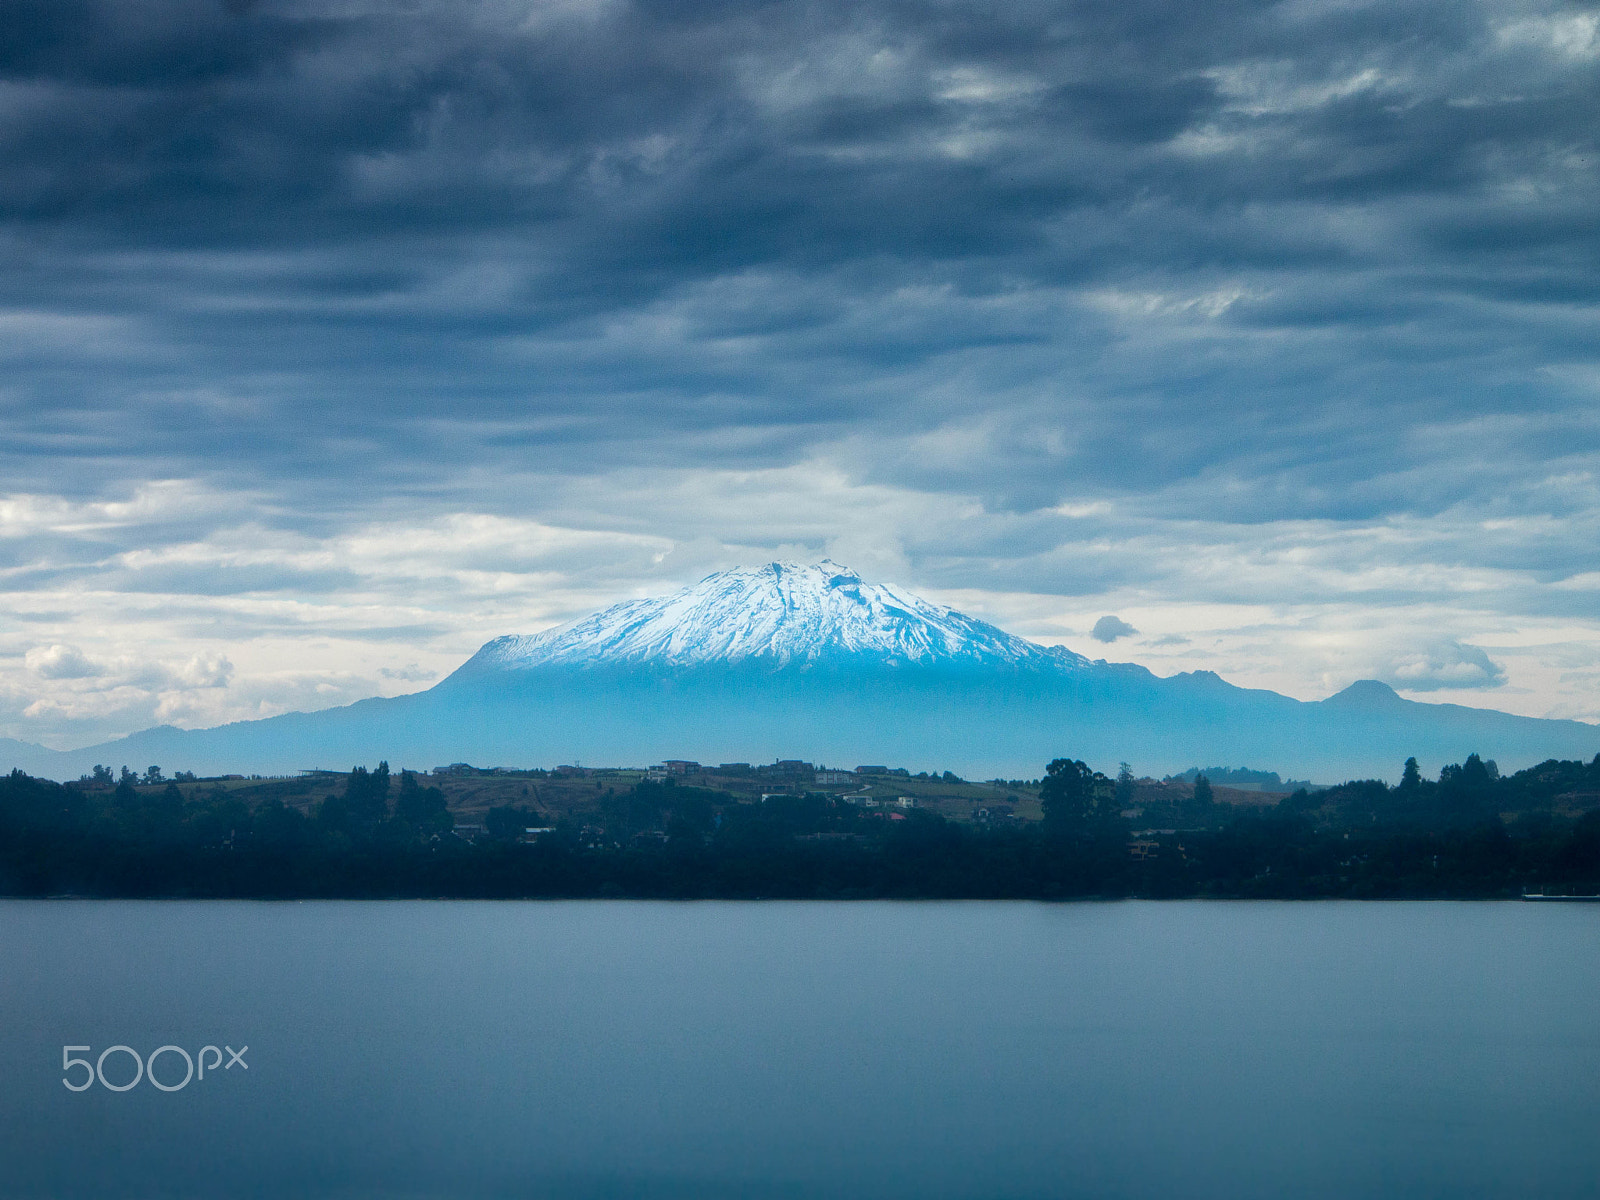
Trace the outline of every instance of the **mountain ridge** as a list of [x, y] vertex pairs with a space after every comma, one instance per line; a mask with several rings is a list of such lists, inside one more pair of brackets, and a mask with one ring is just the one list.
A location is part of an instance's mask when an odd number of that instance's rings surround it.
[[1362, 680], [1324, 700], [1305, 702], [1264, 689], [1239, 688], [1206, 669], [1162, 678], [1136, 664], [1109, 663], [1032, 642], [891, 585], [871, 583], [825, 559], [817, 564], [776, 563], [716, 573], [665, 597], [625, 601], [538, 635], [493, 638], [451, 675], [426, 691], [197, 730], [160, 727], [69, 752], [0, 741], [0, 756], [28, 772], [62, 779], [87, 772], [94, 762], [148, 764], [207, 773], [268, 773], [380, 760], [419, 769], [454, 761], [530, 766], [582, 761], [637, 765], [668, 758], [755, 762], [798, 757], [819, 761], [918, 763], [981, 778], [1033, 777], [1053, 757], [1081, 758], [1109, 771], [1124, 759], [1154, 772], [1180, 770], [1197, 761], [1247, 762], [1304, 778], [1394, 777], [1409, 755], [1436, 766], [1479, 752], [1511, 769], [1554, 757], [1590, 757], [1600, 750], [1600, 727], [1405, 699], [1381, 681]]

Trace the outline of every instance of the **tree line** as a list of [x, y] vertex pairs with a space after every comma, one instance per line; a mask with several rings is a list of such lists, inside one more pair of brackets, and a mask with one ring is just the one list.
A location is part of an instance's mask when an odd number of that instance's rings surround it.
[[599, 795], [589, 812], [561, 815], [511, 805], [489, 810], [482, 831], [458, 831], [441, 792], [410, 772], [356, 767], [304, 810], [271, 798], [251, 805], [219, 784], [135, 783], [130, 771], [112, 786], [52, 783], [15, 771], [0, 780], [0, 894], [15, 896], [374, 897], [927, 897], [1064, 899], [1078, 897], [1513, 897], [1527, 890], [1600, 893], [1600, 762], [1552, 761], [1503, 777], [1493, 762], [1473, 755], [1426, 781], [1410, 759], [1397, 786], [1361, 779], [1319, 792], [1304, 788], [1270, 806], [1242, 809], [1219, 803], [1197, 777], [1192, 792], [1159, 806], [1131, 807], [1136, 782], [1126, 764], [1113, 779], [1072, 758], [1051, 761], [1040, 782], [1043, 821], [980, 826], [917, 809], [889, 814], [818, 793], [777, 796], [755, 804], [712, 789], [649, 781]]

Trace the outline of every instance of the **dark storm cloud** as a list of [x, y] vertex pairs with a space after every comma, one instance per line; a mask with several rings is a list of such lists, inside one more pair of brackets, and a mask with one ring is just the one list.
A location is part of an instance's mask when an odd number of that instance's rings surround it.
[[[7, 3], [0, 6], [1, 402], [12, 485], [92, 492], [131, 479], [198, 477], [280, 498], [279, 521], [328, 529], [396, 494], [514, 509], [526, 499], [464, 476], [470, 466], [569, 472], [668, 466], [780, 466], [826, 450], [859, 479], [979, 495], [991, 510], [1029, 512], [1080, 495], [1128, 495], [1147, 507], [1244, 523], [1286, 517], [1364, 519], [1533, 497], [1529, 473], [1589, 469], [1599, 245], [1596, 175], [1600, 72], [1593, 13], [1575, 6], [1435, 3], [720, 4]], [[1491, 431], [1473, 424], [1510, 411], [1524, 423]]]
[[1112, 643], [1121, 638], [1137, 634], [1138, 630], [1128, 623], [1115, 616], [1109, 615], [1097, 619], [1090, 635], [1100, 643]]

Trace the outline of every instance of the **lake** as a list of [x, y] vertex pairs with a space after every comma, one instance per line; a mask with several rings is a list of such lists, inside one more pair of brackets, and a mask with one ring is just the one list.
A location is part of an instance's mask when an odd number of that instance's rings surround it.
[[0, 1197], [151, 1197], [944, 1198], [1593, 1197], [1600, 1182], [1600, 906], [1424, 903], [315, 903], [0, 901]]

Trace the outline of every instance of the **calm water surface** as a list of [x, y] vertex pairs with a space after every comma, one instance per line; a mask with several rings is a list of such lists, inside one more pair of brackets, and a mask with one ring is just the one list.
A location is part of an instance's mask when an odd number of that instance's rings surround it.
[[[1600, 906], [1500, 904], [1170, 904], [102, 903], [0, 902], [0, 1197], [860, 1197], [977, 1198], [1592, 1197], [1600, 1193]], [[158, 1048], [247, 1047], [244, 1062], [173, 1091], [63, 1087], [63, 1045]], [[133, 1078], [133, 1060], [117, 1051], [103, 1063], [108, 1083]], [[171, 1086], [184, 1076], [182, 1057], [167, 1051], [155, 1070]]]

